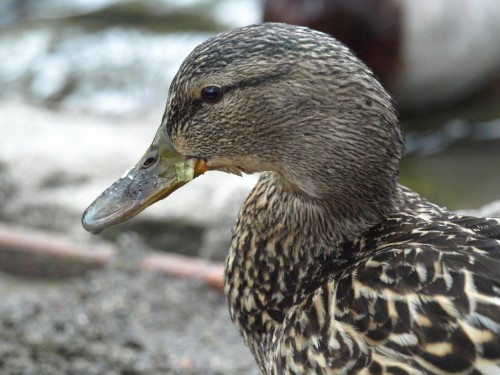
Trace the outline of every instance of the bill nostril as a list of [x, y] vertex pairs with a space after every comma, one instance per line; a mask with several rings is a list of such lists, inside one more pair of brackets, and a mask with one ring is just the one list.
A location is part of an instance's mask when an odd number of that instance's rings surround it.
[[154, 156], [149, 156], [142, 164], [142, 168], [148, 168], [153, 164], [155, 163], [156, 159], [156, 157]]

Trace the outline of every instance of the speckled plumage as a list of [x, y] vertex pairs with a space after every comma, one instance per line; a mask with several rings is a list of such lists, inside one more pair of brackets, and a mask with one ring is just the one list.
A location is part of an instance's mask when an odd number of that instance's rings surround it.
[[264, 175], [244, 207], [237, 224], [227, 264], [226, 287], [231, 313], [264, 373], [269, 374], [497, 374], [500, 370], [500, 224], [499, 220], [457, 216], [430, 203], [401, 186], [398, 209], [385, 220], [358, 237], [332, 242], [328, 231], [308, 233], [303, 218], [285, 218], [286, 213], [275, 211], [282, 197]]
[[[279, 24], [262, 24], [217, 35], [195, 49], [183, 63], [172, 83], [163, 122], [151, 147], [135, 169], [134, 176], [146, 173], [150, 165], [161, 165], [163, 156], [158, 150], [167, 138], [180, 154], [203, 161], [209, 169], [233, 172], [264, 172], [239, 213], [226, 265], [225, 287], [231, 315], [264, 374], [500, 374], [500, 220], [458, 216], [431, 203], [398, 183], [398, 172], [403, 143], [398, 120], [390, 98], [372, 74], [346, 47], [327, 35], [304, 28]], [[89, 230], [105, 228], [107, 219], [100, 209], [108, 194], [116, 196], [113, 186], [82, 220]], [[202, 89], [208, 86], [221, 88], [222, 99], [209, 103], [203, 100]]]
[[[500, 373], [500, 224], [498, 220], [460, 217], [430, 203], [397, 183], [398, 164], [402, 149], [399, 124], [389, 97], [368, 69], [342, 45], [326, 35], [303, 28], [274, 24], [244, 28], [214, 37], [193, 51], [181, 67], [171, 87], [164, 124], [171, 140], [181, 153], [202, 157], [215, 169], [265, 171], [240, 212], [227, 260], [225, 286], [231, 314], [263, 372], [267, 374], [459, 374]], [[186, 100], [187, 94], [206, 84], [220, 84], [225, 96], [221, 103], [213, 105]]]

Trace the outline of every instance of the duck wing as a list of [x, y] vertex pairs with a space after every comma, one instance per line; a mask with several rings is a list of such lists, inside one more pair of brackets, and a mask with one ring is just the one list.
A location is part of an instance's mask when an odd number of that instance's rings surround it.
[[455, 224], [460, 226], [471, 230], [478, 235], [494, 239], [500, 239], [500, 219], [496, 218], [484, 218], [469, 216], [460, 216], [456, 216], [450, 217], [450, 221]]
[[500, 218], [487, 218], [464, 215], [458, 215], [444, 208], [430, 202], [419, 194], [404, 186], [399, 185], [401, 211], [409, 215], [420, 215], [428, 219], [448, 224], [454, 226], [458, 226], [457, 231], [470, 230], [476, 235], [494, 239], [500, 239]]
[[312, 294], [288, 313], [281, 329], [275, 334], [274, 373], [283, 373], [284, 369], [301, 374], [311, 371], [318, 373], [411, 374], [477, 373], [500, 374], [500, 241], [484, 235], [496, 236], [496, 224], [470, 218], [456, 218], [455, 223], [428, 221], [404, 215], [393, 219], [379, 231], [376, 242], [364, 241], [366, 254], [351, 267], [322, 285]]

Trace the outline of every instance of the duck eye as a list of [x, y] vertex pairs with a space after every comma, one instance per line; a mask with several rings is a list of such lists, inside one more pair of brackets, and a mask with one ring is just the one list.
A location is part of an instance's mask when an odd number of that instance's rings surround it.
[[218, 102], [222, 99], [222, 91], [220, 87], [211, 85], [213, 86], [208, 86], [203, 88], [201, 92], [201, 97], [203, 101], [210, 104], [214, 104]]

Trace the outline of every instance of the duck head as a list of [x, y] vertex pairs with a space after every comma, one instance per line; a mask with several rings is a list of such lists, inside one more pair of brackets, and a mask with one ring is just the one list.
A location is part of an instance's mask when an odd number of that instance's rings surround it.
[[82, 221], [84, 228], [95, 233], [128, 219], [197, 176], [209, 170], [220, 170], [238, 174], [266, 171], [272, 171], [281, 187], [310, 201], [324, 202], [353, 221], [360, 220], [367, 223], [374, 223], [382, 218], [392, 206], [397, 188], [398, 165], [403, 146], [398, 120], [389, 96], [366, 66], [343, 45], [328, 35], [302, 27], [279, 24], [264, 24], [245, 27], [217, 35], [197, 47], [183, 62], [170, 87], [166, 108], [161, 124], [151, 146], [135, 166], [96, 199], [83, 215]]

